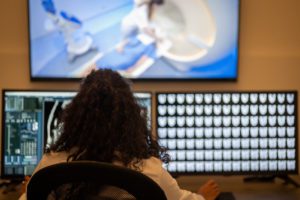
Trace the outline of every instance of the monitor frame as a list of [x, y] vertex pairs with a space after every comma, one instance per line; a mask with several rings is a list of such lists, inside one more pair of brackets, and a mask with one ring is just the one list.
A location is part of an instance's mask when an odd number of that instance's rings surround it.
[[[8, 89], [4, 88], [6, 89], [2, 89], [2, 109], [1, 113], [2, 119], [1, 126], [2, 124], [1, 133], [1, 145], [2, 145], [0, 158], [1, 160], [0, 177], [6, 179], [18, 180], [22, 180], [25, 176], [26, 175], [9, 175], [4, 173], [5, 163], [4, 165], [5, 158], [4, 160], [5, 154], [4, 148], [5, 144], [5, 94], [8, 92], [22, 92], [26, 93], [35, 92], [51, 92], [66, 93], [70, 92], [71, 93], [75, 92], [75, 93], [74, 97], [77, 93], [77, 91], [75, 90], [62, 90], [44, 89], [46, 90], [40, 89]], [[149, 91], [133, 91], [133, 94], [148, 94], [150, 95], [149, 100], [150, 98], [150, 119], [147, 118], [147, 120], [150, 120], [150, 127], [149, 132], [153, 133], [152, 132], [153, 128], [153, 98], [153, 92]], [[45, 142], [45, 135], [44, 130], [42, 130], [43, 134], [42, 142], [43, 148], [42, 154], [44, 154]]]
[[[219, 93], [223, 94], [228, 93], [228, 94], [239, 93], [239, 94], [244, 93], [258, 93], [256, 94], [263, 93], [291, 93], [295, 94], [295, 104], [294, 102], [295, 108], [295, 145], [295, 159], [296, 163], [295, 170], [291, 171], [254, 171], [243, 171], [241, 170], [237, 172], [230, 171], [228, 172], [221, 171], [223, 172], [169, 172], [173, 177], [184, 176], [207, 175], [245, 175], [264, 176], [273, 175], [271, 176], [286, 175], [292, 175], [299, 174], [299, 143], [298, 141], [299, 137], [298, 133], [299, 129], [298, 120], [298, 90], [227, 90], [210, 90], [204, 91], [206, 90], [199, 91], [193, 90], [195, 91], [178, 91], [156, 92], [154, 96], [155, 100], [155, 110], [156, 114], [155, 125], [155, 134], [159, 141], [158, 130], [158, 94], [186, 94], [190, 93], [192, 94], [201, 93], [205, 94], [206, 93], [210, 94]], [[205, 160], [200, 162], [206, 162]], [[220, 149], [223, 150], [225, 149]]]
[[[237, 82], [239, 77], [240, 55], [240, 42], [241, 20], [241, 7], [242, 1], [240, 0], [236, 0], [238, 1], [237, 16], [237, 35], [236, 39], [237, 45], [236, 44], [237, 51], [236, 63], [235, 70], [236, 74], [235, 77], [231, 78], [202, 78], [198, 77], [194, 78], [191, 77], [187, 78], [170, 78], [166, 77], [160, 78], [131, 78], [123, 77], [130, 80], [134, 82], [171, 82], [175, 81], [186, 82], [205, 82], [209, 81], [216, 82]], [[80, 81], [80, 80], [85, 77], [69, 77], [71, 78], [65, 77], [43, 77], [39, 76], [39, 77], [32, 76], [32, 55], [31, 57], [32, 52], [31, 41], [30, 37], [31, 37], [30, 8], [30, 0], [26, 0], [27, 12], [27, 21], [28, 27], [27, 25], [28, 41], [28, 57], [29, 55], [28, 63], [30, 78], [31, 81], [36, 82], [45, 82], [50, 81], [57, 82], [55, 81], [68, 82], [75, 82]]]
[[[64, 92], [75, 92], [75, 90], [51, 90], [33, 89], [2, 89], [2, 123], [1, 121], [2, 126], [1, 145], [2, 145], [1, 154], [1, 168], [0, 170], [1, 174], [1, 178], [17, 180], [22, 179], [26, 176], [24, 175], [9, 175], [4, 173], [4, 169], [5, 167], [4, 163], [5, 159], [4, 160], [5, 154], [4, 148], [5, 144], [5, 94], [8, 92], [23, 92], [27, 93], [34, 92], [59, 92], [57, 93]], [[44, 136], [42, 140], [43, 146], [44, 146], [45, 139]], [[44, 152], [44, 147], [43, 148], [42, 155]], [[43, 129], [42, 132], [44, 132]]]

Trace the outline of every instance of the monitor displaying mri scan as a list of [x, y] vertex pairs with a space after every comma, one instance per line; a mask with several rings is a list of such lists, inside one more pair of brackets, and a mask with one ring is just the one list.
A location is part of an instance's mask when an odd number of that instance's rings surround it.
[[156, 97], [157, 104], [156, 108], [157, 116], [157, 132], [160, 144], [168, 149], [168, 152], [171, 158], [171, 162], [165, 166], [168, 171], [174, 174], [289, 174], [293, 174], [298, 172], [297, 123], [297, 92], [291, 91], [275, 92], [271, 91], [269, 92], [224, 92], [158, 93]]
[[[76, 94], [74, 91], [53, 91], [3, 90], [2, 134], [1, 177], [14, 178], [20, 178], [26, 175], [31, 175], [42, 156], [45, 148], [55, 142], [60, 134], [59, 129], [59, 118], [63, 110], [71, 101]], [[133, 94], [141, 108], [142, 114], [147, 117], [149, 129], [151, 128], [151, 93], [141, 92], [137, 92]]]
[[49, 79], [80, 79], [94, 69], [107, 68], [117, 71], [125, 77], [135, 80], [160, 80], [164, 79], [177, 80], [197, 79], [208, 80], [233, 80], [237, 79], [239, 12], [239, 0], [139, 0], [113, 0], [108, 2], [104, 0], [28, 0], [30, 55], [30, 71], [32, 80]]

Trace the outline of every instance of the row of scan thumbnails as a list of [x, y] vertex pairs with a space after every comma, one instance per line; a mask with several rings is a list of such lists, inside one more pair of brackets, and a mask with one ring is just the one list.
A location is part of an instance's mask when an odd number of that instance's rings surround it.
[[209, 128], [157, 128], [157, 133], [160, 139], [161, 138], [217, 138], [258, 138], [256, 137], [264, 138], [268, 137], [269, 138], [274, 138], [295, 137], [296, 131], [296, 127], [225, 127]]
[[296, 160], [273, 160], [271, 161], [211, 161], [199, 162], [193, 161], [189, 162], [181, 161], [173, 161], [168, 164], [164, 166], [169, 172], [178, 172], [176, 173], [185, 172], [202, 172], [206, 173], [213, 172], [238, 172], [236, 173], [245, 172], [258, 172], [266, 171], [264, 172], [271, 171], [296, 171]]
[[234, 161], [260, 160], [295, 160], [296, 156], [296, 149], [282, 149], [278, 150], [274, 149], [269, 150], [265, 149], [245, 149], [243, 150], [239, 149], [236, 150], [169, 150], [168, 153], [173, 160], [180, 161], [221, 161], [236, 160]]
[[296, 143], [295, 138], [257, 138], [245, 139], [235, 138], [233, 139], [229, 138], [224, 139], [159, 139], [159, 143], [163, 146], [167, 147], [169, 149], [195, 149], [199, 150], [204, 149], [256, 149], [284, 149], [286, 148], [291, 149], [295, 149]]
[[176, 105], [158, 105], [157, 109], [159, 115], [171, 115], [169, 116], [176, 115], [208, 115], [206, 116], [215, 115], [255, 115], [293, 115], [295, 112], [295, 105], [291, 104], [286, 105], [282, 104], [277, 105], [273, 104], [265, 105], [267, 104], [239, 105], [240, 104], [234, 105], [222, 105], [218, 104], [214, 105], [209, 104], [207, 105], [189, 105], [180, 104]]
[[296, 96], [294, 92], [279, 92], [275, 93], [271, 92], [258, 92], [260, 93], [253, 92], [249, 93], [245, 92], [234, 93], [221, 93], [216, 92], [212, 93], [168, 93], [170, 94], [162, 93], [158, 93], [157, 98], [159, 104], [231, 104], [229, 103], [238, 104], [258, 104], [256, 103], [265, 104], [293, 104], [295, 101], [295, 96]]
[[203, 127], [201, 126], [210, 127], [227, 127], [231, 126], [236, 127], [243, 126], [241, 127], [256, 126], [263, 126], [261, 127], [270, 126], [295, 126], [295, 116], [250, 116], [252, 117], [246, 116], [204, 116], [206, 117], [200, 116], [158, 116], [157, 121], [159, 127]]

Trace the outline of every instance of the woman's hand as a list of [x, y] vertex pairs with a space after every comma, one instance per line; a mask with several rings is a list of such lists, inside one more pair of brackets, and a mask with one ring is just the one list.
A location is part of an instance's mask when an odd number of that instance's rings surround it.
[[215, 200], [216, 198], [220, 193], [219, 187], [217, 183], [213, 180], [210, 180], [208, 181], [203, 185], [199, 188], [198, 193], [202, 195], [205, 199], [206, 200]]

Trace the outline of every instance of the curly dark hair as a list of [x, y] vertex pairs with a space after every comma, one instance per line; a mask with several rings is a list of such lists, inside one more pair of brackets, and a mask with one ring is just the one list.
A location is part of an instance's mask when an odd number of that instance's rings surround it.
[[152, 135], [147, 126], [147, 120], [145, 116], [141, 115], [141, 109], [133, 95], [129, 84], [127, 80], [121, 77], [118, 73], [108, 69], [100, 69], [96, 71], [93, 71], [83, 80], [78, 93], [66, 107], [63, 112], [60, 120], [61, 128], [61, 134], [57, 141], [48, 148], [47, 151], [59, 152], [64, 151], [69, 152], [68, 161], [75, 160], [90, 160], [110, 163], [114, 161], [120, 161], [126, 166], [133, 164], [134, 168], [139, 168], [137, 164], [143, 160], [153, 156], [168, 164], [169, 157], [165, 149], [159, 145]]

